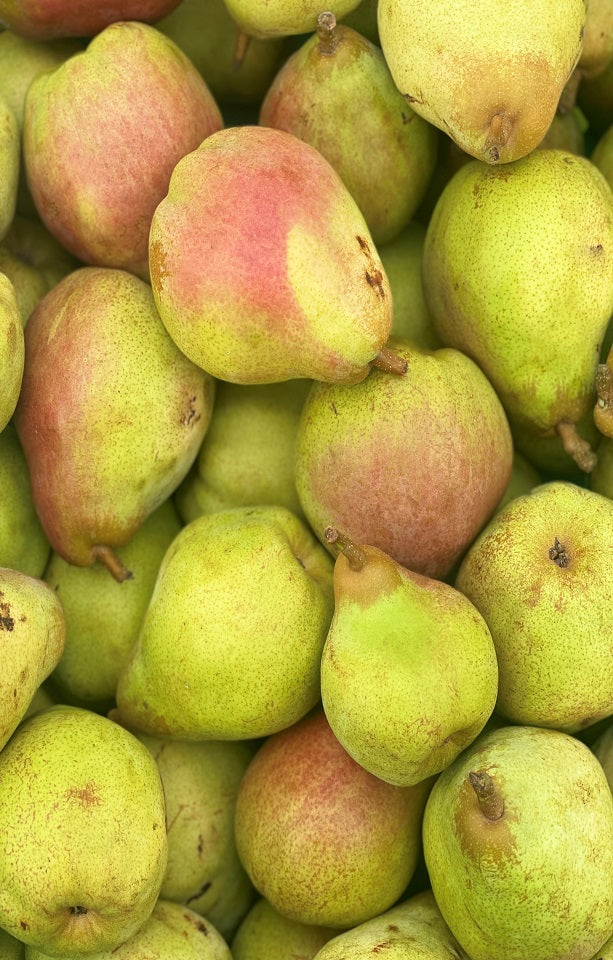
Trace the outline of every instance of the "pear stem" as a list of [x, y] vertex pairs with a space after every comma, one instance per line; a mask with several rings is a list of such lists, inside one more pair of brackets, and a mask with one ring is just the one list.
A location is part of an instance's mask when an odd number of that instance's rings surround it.
[[341, 553], [345, 556], [351, 569], [357, 572], [361, 571], [366, 564], [367, 560], [366, 556], [363, 550], [348, 537], [330, 525], [324, 532], [324, 538], [328, 543], [336, 545]]
[[577, 464], [582, 471], [589, 474], [597, 464], [597, 457], [589, 443], [580, 436], [575, 423], [569, 420], [562, 420], [557, 425], [556, 429], [561, 439], [565, 451]]
[[492, 821], [496, 821], [502, 818], [504, 811], [504, 802], [497, 790], [493, 780], [487, 772], [483, 771], [473, 772], [469, 772], [469, 781], [475, 792], [482, 812], [487, 819]]
[[235, 45], [233, 55], [233, 66], [234, 70], [239, 70], [243, 63], [251, 41], [251, 36], [239, 29], [236, 36]]
[[484, 153], [483, 155], [484, 161], [490, 164], [497, 164], [500, 159], [500, 149], [507, 145], [512, 126], [512, 122], [508, 115], [504, 114], [496, 114], [490, 119], [489, 133], [485, 143]]
[[371, 361], [371, 365], [384, 372], [400, 375], [406, 374], [408, 368], [408, 364], [406, 360], [394, 353], [386, 347], [383, 347], [377, 356]]
[[133, 572], [126, 568], [125, 566], [110, 547], [103, 545], [95, 545], [92, 549], [92, 556], [95, 561], [97, 560], [103, 563], [117, 582], [121, 583], [126, 580], [133, 579]]
[[319, 40], [319, 52], [325, 55], [330, 55], [334, 54], [338, 44], [338, 38], [336, 32], [336, 16], [330, 11], [324, 11], [318, 15], [316, 32]]

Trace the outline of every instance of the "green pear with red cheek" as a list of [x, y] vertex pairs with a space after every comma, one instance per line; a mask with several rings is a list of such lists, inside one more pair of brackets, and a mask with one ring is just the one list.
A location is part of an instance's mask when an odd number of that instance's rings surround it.
[[105, 0], [46, 0], [42, 3], [38, 0], [0, 0], [0, 21], [16, 33], [33, 40], [47, 40], [69, 36], [82, 37], [93, 36], [114, 22], [132, 20], [153, 22], [169, 13], [178, 4], [179, 0], [114, 0], [113, 4]]
[[194, 362], [217, 378], [244, 384], [269, 383], [298, 378], [352, 382], [365, 378], [373, 363], [381, 364], [392, 321], [392, 301], [388, 280], [361, 212], [333, 168], [315, 149], [285, 131], [246, 126], [217, 132], [175, 166], [167, 196], [158, 206], [151, 225], [150, 262], [152, 288], [163, 323], [181, 350]]
[[40, 215], [50, 230], [70, 252], [86, 263], [128, 269], [148, 280], [147, 248], [150, 223], [155, 208], [167, 191], [170, 176], [177, 161], [224, 124], [216, 104], [199, 72], [173, 42], [151, 26], [142, 23], [126, 22], [111, 24], [90, 43], [86, 51], [72, 57], [54, 71], [37, 77], [27, 93], [24, 123], [24, 155], [29, 187]]

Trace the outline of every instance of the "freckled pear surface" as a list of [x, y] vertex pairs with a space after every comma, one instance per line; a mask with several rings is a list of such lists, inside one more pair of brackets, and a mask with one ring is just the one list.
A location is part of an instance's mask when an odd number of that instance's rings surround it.
[[[262, 38], [286, 36], [312, 32], [316, 29], [317, 19], [322, 10], [321, 0], [257, 0], [227, 0], [227, 7], [233, 19], [247, 34]], [[358, 6], [360, 0], [337, 0], [334, 11], [339, 20]]]
[[150, 238], [151, 283], [160, 315], [172, 338], [189, 358], [216, 377], [238, 383], [268, 383], [303, 377], [329, 381], [360, 380], [388, 338], [392, 317], [392, 299], [384, 270], [360, 211], [335, 171], [315, 149], [288, 133], [267, 128], [243, 127], [219, 131], [176, 165], [167, 197], [159, 204], [153, 219]]
[[6, 275], [0, 272], [0, 368], [2, 372], [2, 382], [0, 386], [0, 432], [6, 427], [14, 412], [21, 389], [25, 358], [24, 335], [14, 287]]
[[505, 163], [524, 156], [536, 148], [549, 128], [564, 86], [580, 54], [585, 16], [585, 0], [532, 0], [528, 5], [522, 0], [454, 0], [453, 4], [423, 0], [381, 0], [377, 11], [381, 45], [395, 83], [417, 113], [452, 137], [464, 151], [486, 162]]
[[[424, 816], [423, 833], [425, 860], [436, 900], [449, 928], [473, 960], [551, 960], [552, 956], [591, 960], [613, 932], [613, 800], [602, 767], [586, 745], [562, 732], [530, 727], [505, 727], [481, 737], [438, 777], [428, 800]], [[503, 805], [502, 816], [488, 820], [468, 774], [488, 774]]]
[[103, 717], [75, 707], [55, 706], [26, 720], [0, 754], [0, 923], [12, 935], [53, 955], [67, 952], [71, 955], [113, 949], [141, 928], [154, 907], [165, 870], [167, 854], [164, 800], [157, 767], [146, 749], [130, 733]]

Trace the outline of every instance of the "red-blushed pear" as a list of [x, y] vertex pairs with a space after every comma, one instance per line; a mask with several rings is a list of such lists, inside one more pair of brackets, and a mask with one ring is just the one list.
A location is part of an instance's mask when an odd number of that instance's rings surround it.
[[115, 0], [111, 3], [106, 0], [34, 0], [0, 0], [0, 23], [21, 35], [36, 40], [46, 40], [70, 36], [81, 37], [93, 36], [115, 21], [134, 20], [154, 22], [167, 14], [178, 5], [179, 0]]
[[423, 809], [431, 784], [430, 780], [413, 787], [399, 787], [388, 784], [364, 770], [346, 752], [334, 736], [322, 711], [316, 711], [286, 730], [267, 739], [247, 769], [238, 792], [235, 825], [238, 852], [256, 888], [282, 915], [301, 923], [340, 928], [351, 927], [383, 912], [399, 898], [413, 875], [421, 846], [420, 835]]
[[296, 446], [296, 485], [303, 509], [312, 528], [322, 537], [326, 526], [333, 525], [357, 542], [377, 547], [411, 570], [438, 579], [444, 578], [496, 509], [509, 480], [513, 453], [509, 426], [501, 404], [490, 383], [477, 365], [460, 351], [449, 349], [427, 351], [406, 340], [391, 338], [389, 347], [409, 365], [405, 377], [388, 376], [376, 369], [360, 384], [315, 384], [307, 398], [299, 425]]
[[297, 378], [352, 382], [365, 378], [372, 363], [381, 363], [392, 320], [392, 298], [383, 267], [359, 208], [332, 167], [314, 148], [285, 131], [246, 126], [219, 131], [175, 166], [167, 196], [155, 210], [150, 233], [150, 264], [152, 289], [164, 324], [183, 353], [215, 377], [241, 384], [271, 383]]
[[40, 301], [26, 326], [27, 360], [15, 422], [30, 470], [34, 503], [52, 547], [69, 562], [86, 567], [101, 559], [119, 580], [128, 574], [111, 549], [128, 543], [146, 517], [174, 491], [193, 462], [209, 422], [213, 398], [213, 382], [178, 350], [162, 326], [149, 286], [126, 271], [86, 267], [69, 274]]
[[148, 279], [147, 244], [152, 214], [167, 190], [171, 173], [177, 161], [224, 124], [216, 104], [201, 75], [176, 45], [155, 28], [142, 23], [126, 22], [111, 24], [91, 42], [85, 51], [72, 57], [53, 72], [39, 76], [28, 89], [24, 122], [24, 156], [29, 188], [44, 224], [70, 252], [86, 263], [128, 269]]

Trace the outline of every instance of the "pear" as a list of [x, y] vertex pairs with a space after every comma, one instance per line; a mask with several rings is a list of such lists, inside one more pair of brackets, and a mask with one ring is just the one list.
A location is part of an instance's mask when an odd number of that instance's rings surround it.
[[171, 544], [161, 564], [153, 595], [137, 642], [118, 680], [117, 699], [119, 721], [144, 732], [186, 739], [247, 739], [264, 736], [289, 726], [306, 714], [318, 701], [320, 656], [333, 611], [331, 559], [303, 522], [281, 506], [238, 509], [202, 516], [188, 524]]
[[378, 0], [360, 0], [359, 4], [351, 11], [342, 18], [344, 24], [356, 31], [378, 46], [380, 46], [377, 19], [377, 12]]
[[579, 155], [585, 155], [585, 139], [584, 134], [587, 127], [587, 121], [579, 109], [576, 107], [565, 113], [556, 112], [549, 128], [539, 145], [539, 149], [561, 149]]
[[[581, 484], [585, 482], [585, 466], [591, 467], [596, 460], [596, 466], [591, 469], [597, 469], [597, 457], [596, 452], [602, 437], [594, 423], [593, 410], [589, 408], [575, 424], [571, 425], [564, 437], [557, 431], [548, 436], [536, 435], [530, 427], [512, 422], [511, 429], [516, 450], [534, 467], [549, 479], [562, 479]], [[578, 452], [581, 466], [574, 455]], [[585, 462], [586, 455], [589, 459]]]
[[61, 600], [66, 618], [66, 643], [64, 653], [53, 674], [53, 680], [62, 692], [84, 705], [113, 701], [120, 672], [137, 638], [141, 623], [152, 593], [159, 567], [167, 548], [182, 527], [172, 501], [167, 501], [148, 517], [127, 545], [116, 552], [120, 561], [134, 576], [124, 583], [117, 583], [101, 565], [88, 568], [74, 566], [53, 553], [46, 569], [44, 578]]
[[613, 60], [613, 7], [609, 0], [588, 0], [586, 7], [586, 19], [582, 50], [578, 65], [582, 75], [589, 78], [598, 76]]
[[221, 381], [217, 384], [214, 410], [210, 425], [198, 455], [195, 471], [189, 475], [175, 494], [175, 500], [185, 523], [203, 514], [250, 505], [281, 505], [297, 514], [302, 513], [294, 480], [294, 446], [301, 410], [311, 385], [310, 381], [296, 380], [278, 384], [247, 386], [231, 384]]
[[336, 931], [321, 926], [302, 924], [287, 918], [277, 912], [265, 898], [260, 898], [251, 909], [242, 922], [231, 943], [231, 949], [234, 960], [295, 960], [299, 957], [303, 960], [312, 960], [323, 945], [335, 935]]
[[[357, 205], [330, 164], [312, 147], [284, 131], [244, 126], [218, 131], [178, 163], [172, 175], [168, 195], [155, 210], [150, 232], [150, 262], [152, 287], [158, 309], [168, 331], [184, 354], [215, 377], [241, 384], [271, 383], [297, 378], [352, 382], [364, 378], [379, 357], [390, 332], [392, 304], [388, 282], [366, 225]], [[227, 203], [233, 196], [241, 196], [240, 204]]]
[[592, 161], [602, 173], [613, 190], [613, 125], [611, 125], [597, 143], [591, 156]]
[[157, 768], [148, 751], [131, 734], [104, 717], [75, 707], [54, 706], [25, 720], [0, 755], [0, 925], [17, 938], [52, 955], [75, 955], [115, 949], [142, 926], [154, 908], [166, 866], [167, 851], [164, 799]]
[[595, 464], [593, 453], [577, 435], [575, 424], [593, 404], [594, 378], [601, 342], [613, 309], [613, 196], [601, 173], [587, 159], [557, 150], [536, 150], [528, 157], [501, 168], [491, 168], [473, 161], [457, 172], [440, 197], [429, 225], [424, 252], [423, 268], [426, 299], [442, 342], [465, 351], [478, 362], [494, 386], [512, 421], [539, 438], [560, 434], [565, 447], [587, 473]]
[[607, 357], [606, 363], [599, 364], [596, 373], [596, 381], [597, 399], [594, 409], [594, 421], [598, 429], [605, 437], [613, 438], [613, 345]]
[[[313, 0], [302, 0], [298, 3], [294, 0], [267, 0], [266, 4], [256, 3], [251, 0], [225, 0], [229, 13], [244, 33], [259, 38], [281, 37], [313, 32], [316, 28], [317, 17], [321, 12], [321, 4]], [[339, 20], [358, 6], [360, 0], [337, 0], [334, 11]]]
[[51, 689], [51, 683], [47, 684], [42, 684], [37, 690], [23, 718], [25, 718], [48, 708], [58, 703]]
[[159, 770], [165, 795], [168, 827], [168, 863], [160, 894], [164, 899], [184, 904], [209, 919], [224, 937], [231, 936], [253, 900], [253, 888], [238, 858], [234, 836], [234, 816], [236, 796], [242, 777], [254, 753], [249, 744], [212, 741], [197, 743], [164, 740], [140, 734], [139, 738], [154, 758]]
[[432, 350], [440, 348], [441, 344], [432, 322], [425, 300], [421, 272], [423, 248], [426, 232], [425, 227], [417, 221], [412, 221], [396, 239], [380, 248], [379, 253], [390, 285], [394, 307], [392, 330], [394, 336], [410, 340], [423, 349]]
[[235, 824], [237, 848], [244, 865], [257, 889], [279, 913], [296, 922], [335, 928], [351, 927], [383, 912], [399, 898], [414, 873], [420, 848], [420, 828], [423, 809], [431, 784], [426, 781], [414, 787], [396, 787], [373, 776], [353, 761], [335, 738], [322, 712], [316, 711], [290, 728], [268, 738], [250, 763], [238, 792]]
[[285, 62], [263, 100], [260, 111], [260, 124], [289, 132], [315, 147], [338, 173], [359, 207], [377, 246], [393, 240], [408, 223], [422, 200], [436, 162], [437, 135], [433, 127], [413, 112], [395, 86], [380, 49], [350, 27], [337, 23], [333, 12], [326, 11], [318, 16], [316, 33]]
[[65, 619], [61, 604], [51, 589], [39, 580], [17, 571], [0, 568], [0, 639], [2, 643], [2, 672], [0, 676], [0, 751], [23, 717], [39, 686], [52, 672], [63, 652], [65, 640]]
[[0, 241], [4, 237], [8, 230], [15, 214], [19, 173], [20, 149], [20, 133], [16, 118], [12, 110], [0, 94]]
[[590, 476], [590, 487], [593, 491], [613, 500], [613, 438], [603, 438], [598, 447], [598, 462], [596, 467]]
[[588, 119], [591, 132], [597, 135], [603, 134], [610, 126], [613, 113], [613, 61], [610, 61], [606, 67], [595, 77], [582, 79], [578, 90], [578, 104]]
[[69, 57], [81, 50], [81, 42], [75, 39], [59, 39], [44, 43], [28, 39], [8, 29], [0, 34], [0, 58], [3, 67], [0, 77], [0, 95], [11, 109], [17, 121], [20, 134], [23, 130], [24, 105], [28, 89], [32, 81], [41, 73], [54, 70]]
[[14, 413], [20, 392], [24, 368], [25, 347], [21, 318], [14, 288], [9, 278], [0, 272], [0, 368], [2, 372], [2, 382], [0, 388], [0, 434]]
[[426, 576], [443, 579], [493, 513], [508, 483], [512, 461], [512, 444], [506, 416], [494, 389], [476, 364], [459, 351], [446, 349], [429, 352], [408, 341], [392, 338], [390, 348], [407, 363], [409, 372], [403, 377], [390, 377], [376, 369], [360, 384], [314, 384], [305, 404], [297, 436], [296, 457], [296, 484], [306, 518], [321, 538], [328, 524], [338, 528], [355, 541], [378, 547], [402, 565]]
[[25, 947], [23, 943], [4, 931], [0, 929], [0, 957], [4, 960], [25, 960]]
[[401, 786], [411, 786], [442, 771], [481, 732], [496, 703], [498, 671], [494, 647], [488, 627], [478, 611], [461, 594], [448, 585], [408, 571], [378, 549], [354, 543], [333, 528], [326, 529], [326, 539], [341, 549], [334, 568], [335, 611], [321, 659], [321, 697], [329, 724], [343, 747], [361, 766], [383, 780]]
[[514, 451], [511, 475], [506, 489], [500, 502], [497, 508], [498, 513], [511, 501], [518, 497], [529, 493], [534, 487], [539, 485], [542, 481], [540, 475], [528, 461], [520, 454]]
[[593, 960], [613, 960], [613, 937], [611, 937], [600, 949], [594, 957]]
[[504, 0], [490, 0], [485, 6], [473, 0], [455, 0], [454, 4], [432, 3], [427, 0], [379, 0], [378, 21], [382, 49], [395, 82], [413, 110], [452, 137], [464, 151], [490, 164], [505, 163], [522, 157], [538, 146], [550, 125], [564, 87], [581, 53], [585, 11], [585, 0], [567, 0], [553, 5], [550, 0], [534, 0], [528, 5], [510, 5]]
[[122, 20], [136, 20], [153, 21], [165, 15], [177, 4], [178, 0], [115, 0], [111, 5], [105, 0], [56, 0], [52, 3], [41, 4], [38, 0], [19, 0], [18, 5], [11, 0], [0, 0], [0, 21], [21, 35], [36, 40], [46, 40], [65, 37], [87, 37], [99, 33], [109, 24]]
[[50, 548], [37, 515], [32, 499], [29, 470], [13, 424], [9, 423], [0, 434], [0, 488], [2, 495], [0, 502], [0, 566], [20, 571], [36, 578], [42, 577], [49, 556]]
[[101, 268], [83, 268], [68, 275], [41, 300], [26, 326], [27, 360], [15, 422], [30, 470], [34, 501], [44, 529], [54, 550], [70, 563], [86, 567], [101, 559], [119, 581], [130, 574], [112, 551], [128, 543], [145, 519], [172, 493], [192, 465], [209, 422], [213, 397], [213, 382], [178, 350], [160, 322], [149, 286], [127, 272]]
[[428, 799], [423, 824], [424, 854], [436, 901], [452, 933], [473, 960], [551, 960], [552, 956], [589, 960], [613, 933], [613, 799], [600, 764], [585, 744], [560, 731], [524, 726], [500, 728], [478, 738], [437, 780]]
[[456, 585], [480, 611], [489, 626], [496, 649], [499, 668], [498, 712], [513, 722], [550, 727], [575, 732], [613, 713], [613, 663], [610, 644], [613, 631], [613, 597], [609, 572], [613, 561], [613, 503], [604, 497], [571, 483], [554, 482], [536, 487], [529, 495], [515, 499], [496, 515], [468, 551], [458, 571]]
[[600, 736], [596, 740], [592, 745], [592, 750], [602, 765], [610, 787], [613, 792], [613, 722], [611, 722]]
[[448, 929], [435, 902], [432, 892], [428, 890], [421, 893], [347, 932], [339, 934], [316, 954], [316, 960], [371, 960], [372, 956], [382, 953], [387, 960], [468, 960], [466, 955]]
[[[88, 960], [232, 960], [227, 944], [211, 922], [190, 909], [160, 899], [156, 904], [151, 915], [138, 932], [114, 949], [88, 954]], [[47, 954], [31, 947], [27, 947], [24, 960], [48, 960]], [[68, 952], [55, 955], [58, 960], [73, 960], [74, 954]]]

